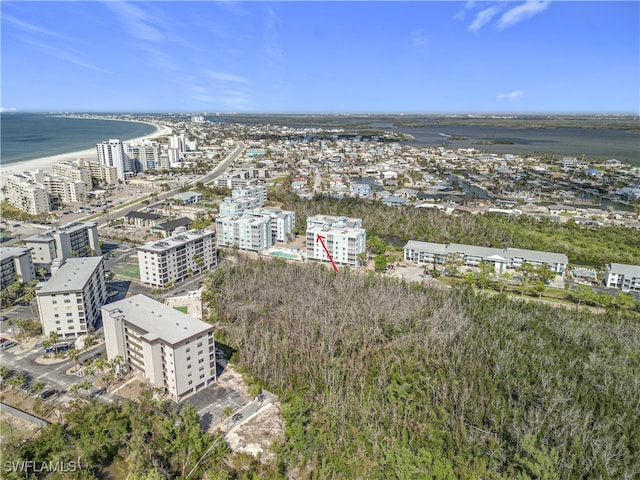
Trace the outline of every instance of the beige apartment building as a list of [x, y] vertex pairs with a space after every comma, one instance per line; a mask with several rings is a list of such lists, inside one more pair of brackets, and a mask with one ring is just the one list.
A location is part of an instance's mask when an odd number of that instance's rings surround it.
[[52, 164], [52, 173], [56, 175], [74, 180], [83, 182], [85, 186], [85, 191], [92, 191], [93, 187], [90, 170], [71, 163], [62, 162]]
[[215, 343], [213, 326], [176, 310], [148, 297], [140, 294], [103, 306], [102, 315], [107, 355], [109, 360], [122, 357], [128, 367], [148, 380], [150, 384], [163, 390], [176, 402], [180, 401], [210, 385], [216, 381]]
[[48, 214], [51, 211], [49, 194], [44, 186], [34, 181], [30, 175], [26, 174], [15, 174], [5, 176], [6, 186], [5, 193], [7, 202], [12, 205], [21, 210], [32, 215]]

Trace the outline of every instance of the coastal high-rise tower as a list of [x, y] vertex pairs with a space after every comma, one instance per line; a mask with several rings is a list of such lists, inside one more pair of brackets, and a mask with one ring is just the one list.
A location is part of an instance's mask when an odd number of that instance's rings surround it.
[[112, 167], [116, 167], [119, 181], [123, 181], [131, 178], [134, 174], [131, 167], [129, 158], [125, 152], [124, 145], [120, 139], [111, 139], [107, 142], [103, 142], [96, 144], [98, 159], [100, 164]]

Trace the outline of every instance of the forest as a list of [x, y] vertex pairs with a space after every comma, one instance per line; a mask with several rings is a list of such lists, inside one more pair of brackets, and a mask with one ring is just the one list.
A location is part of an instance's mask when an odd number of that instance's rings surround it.
[[610, 262], [630, 264], [637, 264], [640, 254], [640, 236], [635, 229], [612, 226], [594, 228], [576, 225], [572, 222], [560, 224], [527, 216], [512, 218], [497, 214], [481, 215], [449, 215], [434, 209], [417, 209], [413, 207], [388, 207], [378, 201], [371, 201], [355, 198], [336, 199], [328, 196], [317, 195], [311, 200], [306, 200], [282, 190], [269, 191], [269, 199], [296, 213], [296, 223], [299, 233], [306, 231], [306, 217], [319, 214], [341, 215], [362, 218], [368, 236], [395, 237], [403, 242], [413, 240], [442, 243], [457, 243], [500, 248], [512, 247], [561, 253], [567, 254], [570, 262], [601, 267]]
[[[3, 444], [4, 459], [75, 462], [84, 468], [72, 473], [40, 475], [36, 478], [103, 479], [106, 472], [131, 479], [407, 479], [640, 479], [640, 315], [634, 311], [610, 310], [600, 314], [582, 306], [569, 309], [528, 301], [514, 301], [502, 294], [486, 295], [465, 284], [456, 289], [437, 284], [411, 283], [371, 272], [365, 274], [345, 268], [336, 273], [319, 263], [288, 263], [281, 259], [254, 260], [229, 251], [229, 256], [207, 279], [204, 299], [216, 328], [216, 339], [234, 351], [232, 361], [254, 390], [266, 389], [280, 396], [285, 424], [285, 441], [272, 446], [277, 458], [269, 463], [227, 449], [222, 433], [202, 433], [195, 409], [187, 405], [179, 410], [148, 390], [135, 402], [125, 400], [109, 404], [77, 398], [56, 423], [26, 441]], [[3, 478], [24, 478], [24, 473], [3, 471]]]
[[288, 264], [280, 260], [248, 260], [238, 256], [233, 267], [227, 261], [212, 274], [207, 298], [218, 326], [217, 338], [237, 350], [233, 360], [259, 384], [282, 397], [286, 426], [286, 443], [275, 447], [279, 464], [278, 470], [292, 478], [427, 478], [440, 479], [473, 478], [520, 479], [634, 478], [640, 477], [640, 428], [637, 417], [640, 394], [640, 338], [638, 313], [617, 311], [597, 314], [585, 309], [571, 310], [529, 302], [514, 302], [501, 295], [484, 296], [468, 288], [452, 289], [408, 283], [375, 274], [364, 275], [345, 269], [336, 274], [319, 264]]

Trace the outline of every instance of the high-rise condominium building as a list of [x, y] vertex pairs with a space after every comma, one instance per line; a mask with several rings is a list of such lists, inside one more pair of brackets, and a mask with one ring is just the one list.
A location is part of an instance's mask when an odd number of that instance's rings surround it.
[[70, 258], [64, 261], [47, 282], [39, 284], [36, 291], [36, 298], [44, 335], [55, 332], [63, 338], [74, 337], [87, 333], [97, 327], [100, 319], [100, 308], [106, 303], [107, 295], [103, 257], [89, 257], [85, 258]]
[[12, 205], [21, 210], [32, 215], [47, 214], [51, 210], [49, 194], [44, 186], [34, 181], [32, 177], [26, 174], [15, 174], [5, 176], [6, 186], [5, 193], [7, 202]]
[[[335, 263], [353, 266], [357, 266], [361, 263], [358, 255], [366, 251], [366, 230], [362, 228], [362, 219], [321, 215], [307, 218], [306, 244], [307, 258], [313, 260], [329, 261], [328, 257], [322, 243], [330, 253]], [[321, 241], [317, 238], [323, 237]]]
[[134, 175], [131, 167], [129, 158], [126, 154], [123, 143], [120, 139], [111, 139], [107, 142], [103, 142], [96, 144], [98, 159], [100, 164], [116, 168], [119, 180], [122, 181], [126, 180]]
[[18, 279], [23, 282], [28, 283], [35, 279], [35, 271], [31, 256], [30, 248], [10, 247], [2, 247], [0, 250], [0, 290], [4, 290], [9, 285]]
[[88, 256], [101, 255], [101, 250], [98, 237], [97, 226], [96, 222], [74, 222], [40, 233], [24, 239], [25, 246], [32, 249], [31, 252], [33, 263], [39, 266], [47, 266], [57, 259], [63, 259], [73, 257], [84, 257]]
[[84, 183], [86, 192], [94, 190], [90, 171], [86, 168], [81, 167], [75, 164], [64, 162], [59, 163], [54, 163], [52, 166], [52, 173], [56, 175], [76, 181], [80, 181]]
[[141, 283], [156, 287], [164, 287], [173, 282], [178, 282], [186, 279], [193, 275], [209, 270], [214, 269], [217, 265], [216, 236], [215, 232], [208, 230], [190, 230], [161, 240], [149, 242], [137, 247]]
[[216, 381], [215, 344], [213, 326], [189, 316], [143, 295], [137, 295], [103, 306], [102, 311], [106, 348], [108, 359], [122, 357], [127, 365], [145, 378], [154, 386], [162, 389], [176, 402], [184, 399]]

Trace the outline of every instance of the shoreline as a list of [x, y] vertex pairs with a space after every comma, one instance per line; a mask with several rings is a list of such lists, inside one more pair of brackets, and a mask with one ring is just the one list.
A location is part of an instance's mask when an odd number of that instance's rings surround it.
[[[94, 147], [83, 150], [64, 153], [28, 160], [21, 161], [4, 165], [0, 165], [0, 176], [31, 171], [38, 169], [50, 172], [52, 164], [67, 161], [74, 161], [79, 158], [91, 161], [97, 161], [97, 154], [96, 147]], [[124, 142], [131, 142], [145, 139], [149, 140], [171, 134], [171, 129], [169, 126], [148, 122], [118, 119], [117, 121], [128, 121], [138, 123], [145, 123], [153, 126], [157, 129], [150, 134], [123, 141]], [[99, 118], [106, 120], [117, 120], [115, 119]]]

